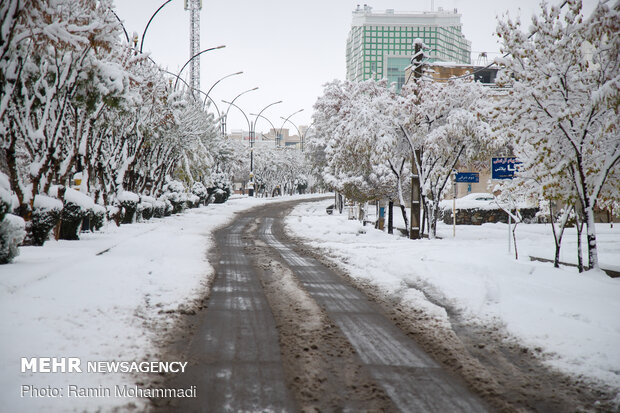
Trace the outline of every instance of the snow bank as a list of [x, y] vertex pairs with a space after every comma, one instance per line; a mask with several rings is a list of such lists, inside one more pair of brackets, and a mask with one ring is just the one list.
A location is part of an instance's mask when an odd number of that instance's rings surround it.
[[[369, 281], [390, 296], [411, 302], [412, 307], [423, 310], [436, 319], [446, 318], [442, 310], [424, 300], [424, 296], [429, 294], [463, 312], [472, 322], [482, 324], [499, 323], [529, 348], [542, 348], [547, 363], [566, 372], [606, 383], [620, 390], [620, 324], [617, 316], [620, 312], [620, 279], [613, 279], [594, 272], [579, 275], [574, 268], [554, 269], [551, 264], [527, 261], [528, 254], [541, 254], [552, 249], [551, 228], [542, 224], [520, 224], [517, 235], [522, 260], [514, 261], [514, 255], [507, 252], [507, 224], [489, 224], [457, 227], [457, 237], [453, 240], [451, 226], [439, 224], [439, 235], [445, 239], [412, 241], [405, 238], [392, 236], [370, 227], [363, 227], [358, 221], [349, 221], [346, 214], [326, 215], [325, 208], [331, 201], [301, 204], [286, 221], [288, 230], [306, 239], [309, 244], [328, 251], [335, 261], [356, 278]], [[597, 230], [601, 263], [620, 264], [620, 228], [602, 224]], [[567, 229], [564, 254], [575, 254], [569, 241], [574, 234]]]

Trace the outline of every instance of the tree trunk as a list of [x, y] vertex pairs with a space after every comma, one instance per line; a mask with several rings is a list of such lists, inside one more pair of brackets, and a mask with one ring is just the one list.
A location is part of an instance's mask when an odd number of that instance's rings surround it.
[[586, 208], [584, 208], [584, 218], [587, 231], [588, 249], [589, 269], [599, 268], [598, 255], [596, 237], [596, 230], [595, 225], [594, 214], [593, 209], [591, 205], [586, 205]]
[[564, 231], [566, 227], [567, 222], [573, 207], [570, 208], [564, 211], [560, 219], [558, 231], [556, 233], [554, 218], [551, 203], [550, 201], [550, 217], [554, 239], [555, 244], [554, 267], [559, 269], [560, 252], [562, 239]]
[[584, 270], [582, 254], [582, 243], [581, 238], [583, 227], [583, 221], [579, 220], [578, 214], [576, 214], [576, 222], [575, 224], [577, 236], [577, 255], [578, 261], [577, 259], [579, 273], [582, 273]]
[[407, 237], [409, 237], [409, 224], [408, 220], [405, 206], [402, 204], [401, 203], [400, 207], [403, 218], [404, 219], [405, 227], [407, 233]]
[[388, 234], [393, 234], [393, 201], [389, 201], [388, 206]]

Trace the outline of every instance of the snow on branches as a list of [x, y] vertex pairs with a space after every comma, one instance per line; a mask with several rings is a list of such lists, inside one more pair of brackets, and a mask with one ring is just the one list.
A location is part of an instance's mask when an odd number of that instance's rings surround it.
[[590, 17], [585, 18], [582, 13], [582, 3], [578, 0], [568, 0], [560, 6], [549, 6], [542, 2], [540, 16], [533, 16], [532, 23], [527, 30], [522, 30], [520, 22], [508, 18], [498, 24], [497, 33], [503, 43], [502, 51], [509, 56], [498, 61], [503, 68], [497, 83], [510, 89], [509, 98], [499, 102], [496, 114], [498, 132], [512, 139], [516, 154], [523, 163], [519, 179], [536, 181], [543, 197], [567, 206], [565, 210], [574, 205], [587, 229], [589, 267], [598, 267], [594, 211], [601, 203], [618, 202], [620, 195], [620, 142], [618, 105], [620, 101], [620, 63], [618, 58], [620, 21], [620, 3], [604, 1], [599, 3]]

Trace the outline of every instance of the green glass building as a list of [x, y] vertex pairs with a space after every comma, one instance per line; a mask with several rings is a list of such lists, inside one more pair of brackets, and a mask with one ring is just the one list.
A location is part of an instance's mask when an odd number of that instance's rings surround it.
[[456, 9], [452, 12], [440, 9], [435, 12], [395, 12], [391, 9], [378, 13], [373, 12], [371, 7], [365, 5], [353, 11], [352, 25], [347, 41], [346, 55], [347, 79], [354, 81], [387, 78], [390, 83], [395, 82], [398, 92], [405, 81], [405, 70], [410, 64], [410, 60], [413, 53], [413, 41], [419, 37], [431, 49], [426, 51], [428, 63], [438, 61], [471, 64], [471, 42], [465, 39], [461, 31], [460, 15]]

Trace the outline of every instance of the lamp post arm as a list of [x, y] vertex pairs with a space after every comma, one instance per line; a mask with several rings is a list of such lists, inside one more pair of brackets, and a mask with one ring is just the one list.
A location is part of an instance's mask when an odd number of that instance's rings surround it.
[[[205, 95], [207, 94], [204, 91], [197, 89], [191, 87], [186, 81], [181, 78], [176, 74], [167, 70], [159, 68], [162, 72], [169, 74], [175, 77], [187, 86], [187, 87]], [[218, 119], [221, 118], [221, 113], [219, 109], [219, 108], [214, 100], [208, 96], [205, 96], [205, 103], [208, 98], [214, 105], [218, 114]], [[148, 58], [155, 63], [150, 57]]]
[[[284, 126], [289, 119], [294, 115], [303, 111], [304, 110], [303, 108], [299, 110], [295, 112], [294, 112], [287, 117], [286, 117], [284, 121], [280, 130], [279, 134], [281, 134], [281, 132]], [[296, 125], [294, 125], [291, 121], [291, 123], [297, 128]], [[282, 118], [284, 119], [285, 118], [281, 117]], [[299, 134], [299, 131], [298, 132]]]
[[[301, 140], [302, 136], [302, 135], [299, 129], [296, 124], [289, 120], [289, 118], [286, 118], [284, 121], [284, 125], [287, 122], [294, 126], [297, 131]], [[283, 117], [282, 119], [284, 119]]]
[[217, 49], [220, 49], [226, 47], [227, 46], [223, 45], [206, 49], [205, 49], [197, 53], [188, 60], [187, 60], [183, 66], [180, 70], [177, 76], [177, 80], [174, 87], [176, 89], [177, 84], [180, 76], [185, 67], [195, 58], [206, 52]]
[[119, 17], [116, 13], [112, 8], [108, 8], [108, 10], [112, 12], [112, 13], [118, 21], [122, 28], [125, 35], [126, 39], [128, 43], [130, 42], [128, 34], [124, 25]]
[[141, 41], [140, 46], [140, 53], [142, 53], [143, 45], [143, 44], [147, 30], [150, 24], [157, 13], [165, 6], [173, 0], [168, 0], [159, 7], [151, 17], [148, 22], [144, 30]]
[[238, 71], [240, 72], [233, 73], [223, 77], [215, 82], [206, 93], [205, 102], [206, 104], [206, 96], [207, 98], [210, 94], [210, 93], [215, 86], [223, 80], [229, 77], [237, 75], [243, 74], [243, 71]]
[[[275, 134], [276, 132], [277, 134], [277, 130], [273, 124], [268, 118], [264, 116], [259, 114], [257, 115], [250, 113], [251, 116], [256, 116], [258, 120], [259, 117], [266, 120], [271, 126]], [[277, 136], [276, 134], [276, 138], [277, 140]], [[255, 124], [256, 126], [256, 121]], [[264, 137], [264, 134], [263, 135]]]
[[241, 96], [245, 94], [258, 89], [258, 87], [256, 87], [252, 89], [249, 89], [238, 94], [230, 103], [225, 115], [226, 118], [232, 104]]
[[[251, 134], [252, 129], [251, 124], [249, 119], [243, 110], [238, 106], [232, 102], [229, 102], [222, 100], [222, 102], [229, 104], [229, 109], [232, 105], [233, 106], [236, 108], [242, 113], [246, 120], [248, 124], [249, 131]], [[227, 112], [228, 114], [228, 111]]]

